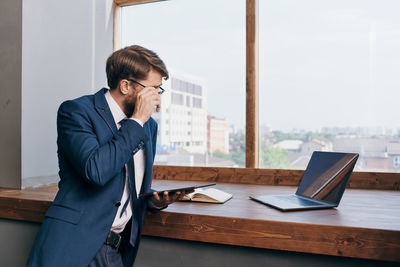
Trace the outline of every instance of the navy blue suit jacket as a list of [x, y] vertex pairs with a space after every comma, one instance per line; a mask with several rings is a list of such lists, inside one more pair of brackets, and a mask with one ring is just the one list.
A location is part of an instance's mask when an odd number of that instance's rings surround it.
[[[110, 229], [118, 209], [118, 203], [121, 199], [125, 182], [125, 165], [140, 148], [144, 146], [146, 150], [146, 160], [145, 173], [141, 193], [149, 192], [151, 187], [153, 162], [155, 153], [157, 132], [157, 123], [151, 118], [142, 127], [133, 120], [127, 120], [118, 131], [115, 122], [104, 95], [107, 89], [102, 89], [94, 95], [84, 96], [74, 100], [63, 102], [59, 109], [57, 118], [59, 171], [60, 180], [59, 185], [59, 190], [52, 205], [48, 210], [42, 225], [38, 233], [28, 261], [28, 266], [87, 266], [103, 244]], [[126, 266], [132, 266], [136, 255], [143, 221], [147, 206], [146, 199], [133, 200], [133, 211], [129, 249], [129, 257], [123, 260]], [[133, 186], [136, 181], [131, 181]]]

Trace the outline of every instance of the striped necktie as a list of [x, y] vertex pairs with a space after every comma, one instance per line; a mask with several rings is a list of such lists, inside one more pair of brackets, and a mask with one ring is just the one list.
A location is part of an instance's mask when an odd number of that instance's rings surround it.
[[[135, 180], [134, 165], [133, 156], [131, 156], [131, 157], [127, 163], [128, 181], [128, 188], [129, 194], [127, 199], [124, 204], [120, 214], [120, 217], [122, 217], [122, 215], [125, 211], [127, 207], [127, 206], [133, 195], [135, 201], [137, 198], [136, 188], [135, 184]], [[124, 119], [120, 121], [120, 125], [121, 125], [128, 119]]]
[[135, 185], [134, 168], [133, 157], [128, 161], [127, 165], [128, 177], [128, 186], [129, 194], [127, 199], [123, 206], [122, 211], [121, 209], [120, 217], [122, 217], [122, 215], [125, 211], [133, 195], [135, 199], [135, 201], [137, 197]]

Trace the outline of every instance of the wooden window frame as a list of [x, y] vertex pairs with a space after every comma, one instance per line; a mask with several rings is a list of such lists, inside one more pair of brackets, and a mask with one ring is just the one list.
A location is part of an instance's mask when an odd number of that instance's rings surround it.
[[[221, 179], [224, 181], [250, 183], [257, 183], [261, 176], [265, 175], [271, 179], [273, 184], [279, 184], [292, 185], [298, 183], [303, 171], [299, 170], [271, 169], [257, 169], [259, 166], [259, 154], [258, 121], [259, 117], [258, 112], [258, 0], [246, 0], [246, 153], [245, 168], [227, 168], [199, 167], [165, 166], [155, 166], [155, 177], [158, 179], [170, 179], [169, 174], [178, 180], [187, 180], [177, 173], [182, 173], [190, 177], [194, 174], [196, 179], [207, 180], [213, 179], [217, 181]], [[376, 188], [398, 190], [400, 189], [400, 173], [378, 172], [355, 172], [358, 182], [354, 186], [360, 188]], [[121, 7], [132, 5], [164, 1], [166, 0], [114, 0], [114, 51], [119, 47], [118, 40], [118, 31], [119, 11]], [[251, 174], [252, 179], [243, 179], [242, 175]], [[384, 180], [385, 186], [379, 185]], [[365, 184], [364, 180], [368, 181], [369, 185]], [[239, 177], [233, 178], [234, 175], [239, 175]], [[290, 176], [294, 177], [291, 180]], [[274, 176], [279, 178], [272, 178]]]
[[[258, 41], [257, 36], [258, 28], [257, 18], [258, 0], [246, 0], [246, 158], [245, 162], [246, 168], [258, 168], [258, 149], [259, 145], [258, 132]], [[164, 0], [114, 0], [114, 51], [119, 47], [119, 37], [118, 33], [119, 21], [119, 11], [121, 7], [132, 5], [156, 2], [162, 1]]]

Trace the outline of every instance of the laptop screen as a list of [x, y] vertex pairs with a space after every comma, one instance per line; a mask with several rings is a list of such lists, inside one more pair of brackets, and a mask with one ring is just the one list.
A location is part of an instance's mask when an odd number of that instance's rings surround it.
[[339, 203], [349, 178], [355, 165], [358, 155], [354, 153], [319, 152], [315, 151], [312, 156], [302, 178], [296, 194], [321, 200], [327, 201], [331, 203]]

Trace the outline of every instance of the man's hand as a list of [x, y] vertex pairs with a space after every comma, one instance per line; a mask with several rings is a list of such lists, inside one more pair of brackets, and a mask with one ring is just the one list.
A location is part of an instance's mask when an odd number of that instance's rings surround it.
[[161, 195], [160, 195], [155, 192], [153, 193], [153, 197], [152, 201], [155, 206], [159, 208], [161, 208], [165, 207], [174, 202], [181, 200], [187, 194], [194, 192], [194, 190], [190, 191], [179, 192], [175, 192], [174, 194], [169, 195], [168, 191], [163, 191], [165, 192]]
[[153, 111], [155, 105], [156, 107], [156, 111], [159, 112], [161, 103], [161, 100], [159, 95], [154, 87], [146, 87], [140, 91], [137, 96], [135, 105], [135, 109], [133, 113], [131, 118], [135, 118], [140, 120], [140, 121], [144, 123], [148, 121]]

